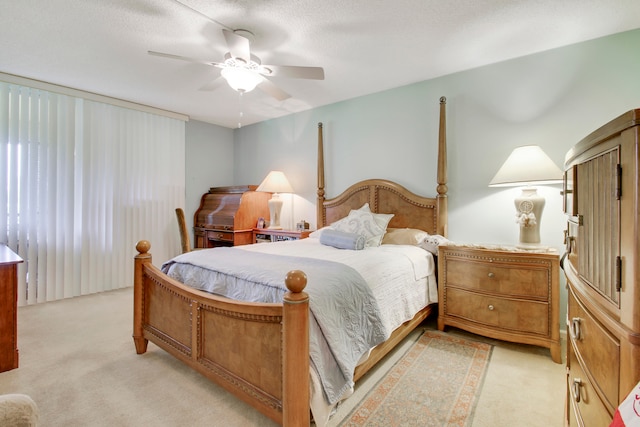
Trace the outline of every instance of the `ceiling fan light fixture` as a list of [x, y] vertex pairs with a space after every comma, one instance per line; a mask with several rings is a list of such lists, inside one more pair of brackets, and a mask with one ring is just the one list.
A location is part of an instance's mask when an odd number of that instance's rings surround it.
[[251, 52], [250, 46], [253, 40], [253, 33], [240, 29], [231, 31], [223, 27], [222, 31], [229, 50], [225, 53], [223, 62], [218, 62], [187, 57], [165, 53], [149, 51], [149, 54], [201, 64], [221, 69], [221, 76], [204, 85], [200, 89], [210, 91], [216, 89], [223, 78], [231, 88], [240, 93], [250, 92], [258, 86], [264, 92], [280, 102], [292, 97], [268, 79], [272, 76], [305, 79], [324, 80], [324, 70], [320, 67], [292, 66], [272, 65], [268, 66], [262, 65], [261, 60]]
[[262, 77], [258, 73], [244, 67], [234, 67], [232, 68], [225, 68], [221, 71], [221, 75], [225, 78], [230, 87], [237, 91], [245, 93], [252, 91], [262, 79]]

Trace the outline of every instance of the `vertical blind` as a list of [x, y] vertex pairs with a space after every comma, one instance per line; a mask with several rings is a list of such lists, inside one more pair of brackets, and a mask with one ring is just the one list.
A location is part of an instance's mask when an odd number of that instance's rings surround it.
[[185, 183], [185, 123], [181, 120], [17, 85], [0, 82], [0, 240], [21, 256], [25, 262], [19, 265], [18, 305], [26, 305], [131, 286], [133, 282], [133, 262], [136, 241], [144, 239], [151, 241], [154, 263], [158, 264], [180, 251], [174, 208], [184, 205]]

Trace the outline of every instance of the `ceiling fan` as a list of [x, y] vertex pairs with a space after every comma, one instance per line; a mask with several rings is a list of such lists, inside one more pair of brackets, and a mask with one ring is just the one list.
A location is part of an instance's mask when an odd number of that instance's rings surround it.
[[250, 31], [238, 29], [233, 31], [222, 29], [229, 50], [224, 56], [224, 60], [220, 62], [211, 61], [152, 51], [147, 52], [152, 55], [181, 60], [217, 67], [221, 69], [221, 77], [215, 79], [201, 88], [199, 90], [215, 90], [224, 80], [235, 90], [241, 93], [249, 92], [257, 87], [278, 100], [284, 100], [291, 97], [267, 78], [273, 76], [292, 78], [324, 80], [324, 70], [320, 67], [288, 66], [276, 65], [263, 65], [258, 57], [252, 54], [250, 50], [250, 40], [254, 37]]

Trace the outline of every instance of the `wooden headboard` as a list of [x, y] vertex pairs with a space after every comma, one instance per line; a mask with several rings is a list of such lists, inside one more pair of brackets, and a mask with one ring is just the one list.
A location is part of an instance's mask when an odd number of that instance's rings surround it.
[[447, 170], [445, 97], [440, 97], [440, 112], [436, 196], [432, 198], [420, 196], [408, 190], [399, 184], [387, 180], [377, 179], [364, 180], [352, 185], [335, 198], [325, 199], [324, 194], [324, 164], [322, 123], [318, 123], [318, 156], [317, 227], [320, 228], [348, 215], [351, 209], [357, 209], [368, 202], [372, 211], [378, 213], [395, 213], [388, 227], [393, 228], [417, 228], [432, 234], [447, 236]]

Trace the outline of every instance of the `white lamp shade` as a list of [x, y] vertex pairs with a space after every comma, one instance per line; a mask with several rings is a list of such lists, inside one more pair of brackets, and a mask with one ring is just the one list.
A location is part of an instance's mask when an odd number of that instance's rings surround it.
[[283, 203], [278, 193], [292, 193], [293, 189], [282, 171], [271, 171], [255, 191], [269, 192], [273, 193], [272, 197], [268, 202], [270, 214], [270, 220], [269, 229], [282, 229], [280, 223], [280, 219]]
[[258, 187], [256, 191], [268, 192], [277, 193], [292, 193], [293, 189], [282, 171], [271, 171]]
[[239, 92], [251, 92], [263, 78], [258, 73], [249, 69], [242, 67], [231, 67], [222, 69], [221, 74], [226, 80], [230, 87]]
[[531, 146], [522, 146], [515, 149], [500, 168], [489, 184], [489, 187], [527, 185], [541, 185], [554, 184], [562, 182], [562, 172], [558, 167], [544, 152], [539, 146], [529, 145]]

